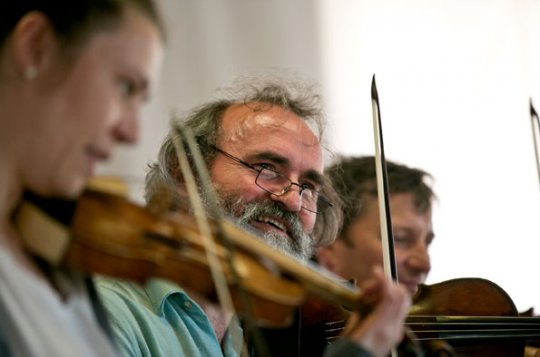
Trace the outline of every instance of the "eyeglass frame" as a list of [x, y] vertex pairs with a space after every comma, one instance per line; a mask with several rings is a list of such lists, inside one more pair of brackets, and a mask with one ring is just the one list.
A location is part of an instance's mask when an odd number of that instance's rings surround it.
[[[291, 180], [287, 177], [281, 173], [272, 169], [267, 167], [263, 167], [259, 168], [254, 165], [250, 164], [239, 158], [227, 152], [216, 146], [211, 144], [210, 146], [215, 150], [220, 153], [232, 160], [258, 173], [255, 179], [255, 184], [264, 191], [274, 195], [278, 197], [282, 196], [289, 192], [292, 186], [297, 186], [299, 189], [299, 194], [301, 202], [302, 200], [302, 195], [305, 190], [311, 191], [317, 195], [316, 209], [319, 205], [319, 200], [322, 200], [326, 204], [323, 210], [317, 211], [312, 210], [302, 205], [301, 208], [313, 213], [317, 214], [321, 214], [327, 209], [334, 206], [334, 203], [326, 198], [324, 195], [321, 195], [319, 190], [311, 189]], [[279, 194], [271, 191], [261, 186], [258, 181], [260, 175], [263, 170], [267, 170], [273, 173], [289, 182], [289, 185], [285, 186]]]

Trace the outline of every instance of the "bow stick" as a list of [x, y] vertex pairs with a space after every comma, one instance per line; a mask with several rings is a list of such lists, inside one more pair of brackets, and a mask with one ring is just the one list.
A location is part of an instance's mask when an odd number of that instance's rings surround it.
[[537, 113], [534, 107], [531, 98], [530, 101], [530, 113], [532, 129], [533, 140], [535, 153], [535, 158], [536, 160], [539, 182], [540, 184], [540, 159], [539, 146], [538, 142], [540, 141], [540, 121]]
[[[218, 198], [210, 179], [209, 173], [193, 134], [189, 128], [179, 125], [177, 121], [173, 123], [173, 127], [178, 136], [175, 136], [174, 144], [179, 162], [181, 168], [197, 222], [200, 228], [210, 268], [220, 302], [225, 310], [233, 313], [233, 319], [237, 318], [229, 289], [216, 253], [216, 245], [206, 215], [205, 208], [215, 221], [216, 237], [223, 246], [229, 253], [227, 263], [236, 287], [237, 287], [242, 305], [244, 328], [251, 336], [256, 350], [261, 357], [268, 357], [268, 349], [259, 331], [254, 325], [253, 308], [234, 264], [235, 249], [227, 234], [223, 225], [223, 215], [218, 205]], [[207, 206], [204, 208], [196, 182], [188, 160], [184, 145], [189, 149], [195, 170], [198, 175], [199, 183], [207, 196]], [[234, 335], [233, 338], [240, 338]], [[243, 355], [247, 351], [242, 351]]]
[[379, 205], [379, 211], [381, 234], [383, 253], [383, 265], [386, 276], [397, 282], [398, 278], [395, 258], [393, 234], [389, 203], [388, 184], [387, 172], [383, 141], [381, 118], [380, 112], [379, 99], [374, 75], [373, 74], [371, 90], [373, 117], [373, 122], [375, 145], [375, 159]]
[[[386, 162], [384, 152], [382, 129], [379, 100], [375, 79], [375, 75], [373, 75], [371, 89], [375, 151], [375, 159], [378, 195], [379, 207], [379, 212], [383, 257], [383, 267], [386, 276], [396, 282], [398, 279], [395, 257], [392, 224], [390, 213]], [[394, 357], [398, 355], [394, 347], [391, 351], [391, 356]]]

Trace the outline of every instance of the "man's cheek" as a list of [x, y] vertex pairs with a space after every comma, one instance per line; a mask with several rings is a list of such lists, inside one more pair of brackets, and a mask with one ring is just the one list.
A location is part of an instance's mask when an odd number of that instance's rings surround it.
[[[316, 217], [306, 216], [300, 216], [300, 219], [302, 223], [303, 227], [303, 228], [306, 233], [311, 235], [313, 232], [316, 220]], [[315, 214], [310, 214], [313, 215]]]

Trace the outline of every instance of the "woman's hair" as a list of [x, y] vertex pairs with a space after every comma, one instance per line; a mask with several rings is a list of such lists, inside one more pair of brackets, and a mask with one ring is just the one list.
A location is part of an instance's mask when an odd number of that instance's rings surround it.
[[88, 39], [97, 32], [113, 28], [121, 23], [125, 9], [129, 7], [137, 10], [155, 24], [163, 37], [165, 36], [164, 27], [154, 0], [16, 0], [14, 1], [3, 1], [0, 6], [0, 50], [4, 47], [5, 43], [21, 18], [31, 12], [36, 11], [44, 14], [48, 19], [64, 50], [70, 53], [74, 53], [85, 44]]

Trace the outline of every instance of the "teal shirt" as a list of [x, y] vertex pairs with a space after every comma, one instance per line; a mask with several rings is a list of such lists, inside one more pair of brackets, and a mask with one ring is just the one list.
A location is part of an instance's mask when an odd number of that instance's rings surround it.
[[[109, 318], [119, 350], [126, 356], [146, 356], [150, 357], [167, 356], [212, 357], [218, 356], [231, 357], [239, 356], [243, 342], [241, 338], [242, 332], [240, 326], [234, 322], [229, 328], [223, 340], [223, 351], [205, 312], [177, 285], [158, 279], [149, 281], [145, 286], [136, 283], [110, 279], [100, 278], [96, 280], [98, 291]], [[239, 337], [233, 339], [232, 335]]]

